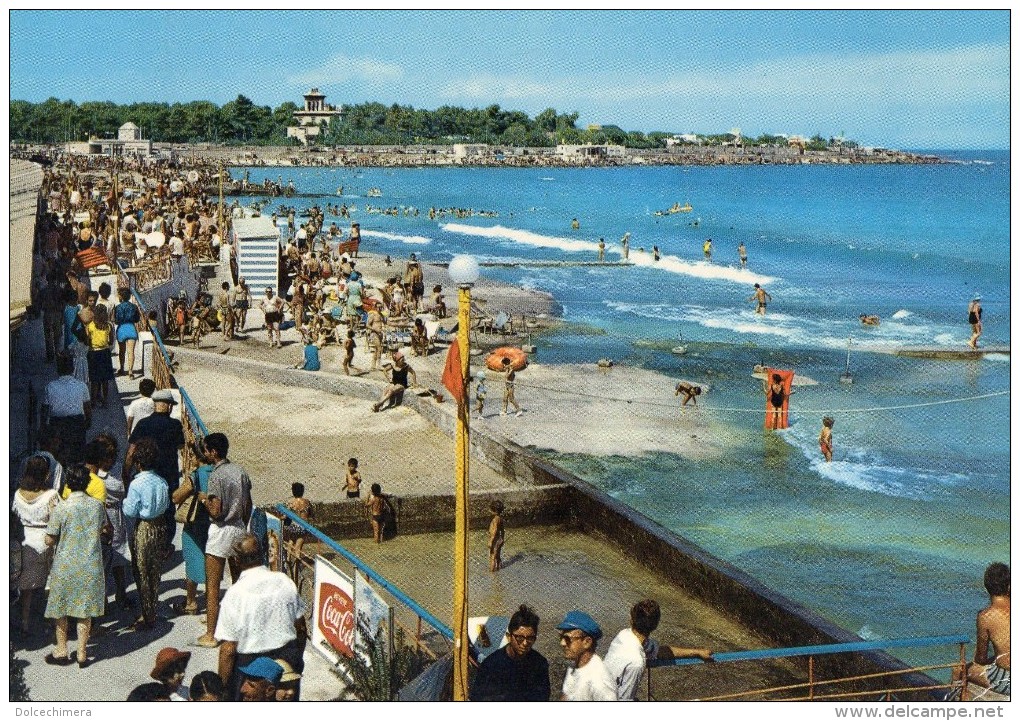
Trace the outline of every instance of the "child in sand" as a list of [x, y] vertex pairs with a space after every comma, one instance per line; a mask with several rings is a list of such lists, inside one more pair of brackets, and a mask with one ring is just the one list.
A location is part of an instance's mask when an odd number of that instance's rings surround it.
[[357, 458], [350, 458], [347, 463], [347, 467], [345, 483], [345, 490], [347, 499], [360, 498], [360, 489], [362, 481], [358, 467], [359, 463]]
[[[355, 334], [354, 330], [348, 330], [346, 338], [343, 343], [344, 356], [342, 362], [342, 367], [345, 375], [350, 375], [350, 370], [354, 355], [354, 350], [356, 346], [355, 339]], [[359, 370], [356, 366], [354, 370]]]
[[832, 428], [834, 424], [834, 419], [830, 417], [824, 417], [822, 420], [822, 427], [819, 438], [820, 449], [827, 463], [832, 461]]
[[489, 526], [489, 545], [490, 571], [495, 572], [501, 569], [502, 562], [501, 555], [501, 551], [505, 541], [505, 536], [504, 523], [502, 517], [504, 509], [503, 501], [497, 500], [492, 502], [490, 510], [494, 514]]

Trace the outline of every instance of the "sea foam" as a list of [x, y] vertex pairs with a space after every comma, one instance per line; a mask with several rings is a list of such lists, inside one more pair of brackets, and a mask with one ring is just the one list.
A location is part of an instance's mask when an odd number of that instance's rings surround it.
[[430, 244], [432, 240], [423, 236], [394, 234], [381, 231], [371, 230], [362, 230], [361, 235], [367, 237], [373, 237], [396, 241], [407, 244]]
[[[628, 260], [636, 266], [646, 267], [703, 279], [732, 282], [747, 286], [775, 282], [777, 278], [760, 274], [744, 269], [701, 261], [688, 261], [673, 255], [662, 255], [659, 261], [654, 260], [650, 250], [642, 252], [632, 247]], [[463, 235], [509, 241], [534, 247], [551, 248], [573, 253], [598, 254], [598, 242], [540, 234], [521, 229], [509, 228], [500, 225], [490, 226], [478, 226], [455, 223], [441, 224], [442, 230]], [[618, 244], [607, 244], [606, 251], [608, 255], [622, 258], [622, 251]]]

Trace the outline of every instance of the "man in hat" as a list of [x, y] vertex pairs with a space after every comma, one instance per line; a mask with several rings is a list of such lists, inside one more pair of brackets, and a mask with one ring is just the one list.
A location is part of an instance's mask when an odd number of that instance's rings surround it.
[[378, 412], [389, 404], [396, 406], [401, 404], [404, 392], [408, 387], [408, 375], [411, 379], [411, 384], [417, 385], [416, 375], [413, 369], [406, 363], [403, 352], [398, 350], [392, 354], [393, 364], [384, 364], [383, 370], [389, 373], [389, 385], [385, 388], [379, 401], [372, 406], [373, 412]]
[[273, 659], [281, 668], [283, 672], [276, 686], [275, 700], [279, 702], [284, 702], [297, 701], [299, 695], [301, 674], [295, 671], [289, 662], [283, 659]]
[[[268, 662], [274, 658], [283, 658], [299, 673], [303, 669], [303, 654], [307, 636], [307, 630], [304, 616], [305, 606], [293, 581], [285, 573], [268, 570], [263, 564], [261, 547], [255, 535], [246, 532], [236, 546], [236, 557], [242, 569], [240, 576], [225, 594], [215, 631], [215, 638], [220, 642], [218, 672], [227, 687], [236, 691], [242, 685], [237, 673], [249, 675], [245, 669], [264, 656]], [[273, 680], [274, 686], [280, 679], [279, 675]], [[281, 676], [283, 670], [274, 663]]]
[[[185, 445], [183, 427], [180, 421], [171, 417], [172, 408], [177, 402], [170, 388], [154, 391], [152, 396], [154, 412], [136, 423], [131, 433], [123, 467], [126, 474], [132, 474], [134, 457], [138, 441], [144, 438], [151, 438], [155, 441], [158, 451], [158, 457], [152, 470], [165, 480], [171, 495], [180, 486], [179, 452]], [[174, 517], [175, 507], [170, 503], [164, 516], [166, 525], [166, 554], [172, 552], [176, 526]]]
[[283, 674], [283, 668], [270, 658], [260, 656], [245, 666], [238, 669], [243, 676], [239, 692], [241, 701], [275, 701], [277, 688]]
[[602, 660], [595, 652], [598, 641], [602, 635], [602, 630], [594, 619], [585, 612], [575, 610], [567, 613], [562, 622], [557, 627], [560, 632], [560, 642], [566, 660], [570, 663], [564, 679], [561, 699], [569, 701], [617, 701], [617, 693], [615, 684]]
[[634, 604], [630, 612], [631, 626], [620, 631], [609, 646], [604, 661], [605, 666], [613, 680], [618, 700], [635, 700], [640, 680], [648, 661], [656, 659], [696, 658], [706, 662], [713, 662], [712, 650], [705, 648], [689, 648], [661, 645], [649, 636], [659, 625], [661, 612], [658, 602], [652, 599], [646, 599]]

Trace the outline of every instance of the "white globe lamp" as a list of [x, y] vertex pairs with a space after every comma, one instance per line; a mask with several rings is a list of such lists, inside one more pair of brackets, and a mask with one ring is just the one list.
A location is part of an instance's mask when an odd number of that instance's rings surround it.
[[479, 264], [473, 256], [461, 254], [453, 257], [449, 265], [448, 272], [451, 279], [457, 286], [461, 287], [473, 285], [479, 277]]

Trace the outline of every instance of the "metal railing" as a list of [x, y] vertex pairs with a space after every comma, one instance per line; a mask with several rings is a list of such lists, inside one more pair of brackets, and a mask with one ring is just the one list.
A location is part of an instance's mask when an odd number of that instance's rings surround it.
[[[953, 688], [953, 683], [872, 687], [860, 690], [829, 692], [836, 684], [851, 684], [935, 670], [962, 669], [963, 689], [966, 693], [966, 645], [972, 641], [966, 634], [945, 636], [897, 639], [874, 641], [716, 653], [712, 656], [716, 663], [756, 661], [806, 657], [808, 661], [808, 681], [801, 683], [755, 689], [740, 692], [697, 698], [701, 701], [766, 700], [796, 701], [801, 700], [846, 700], [856, 697], [880, 697], [890, 701], [895, 693], [919, 692]], [[897, 648], [918, 648], [945, 645], [959, 645], [959, 661], [954, 663], [923, 666], [828, 679], [816, 678], [816, 656], [887, 650]], [[647, 687], [648, 698], [653, 700], [652, 669], [700, 664], [705, 662], [695, 658], [656, 660], [648, 662]], [[777, 694], [783, 694], [777, 698], [760, 698]]]
[[186, 443], [182, 452], [182, 475], [187, 478], [201, 463], [195, 452], [201, 441], [209, 432], [192, 400], [184, 387], [177, 382], [173, 372], [173, 359], [165, 345], [157, 328], [147, 320], [148, 314], [144, 303], [136, 288], [132, 286], [131, 291], [141, 311], [143, 321], [152, 334], [155, 346], [151, 355], [151, 376], [158, 389], [177, 389], [181, 395], [180, 414]]
[[[316, 527], [310, 524], [281, 503], [274, 508], [280, 515], [291, 520], [292, 522], [350, 563], [367, 578], [377, 584], [399, 602], [417, 616], [417, 625], [415, 630], [405, 629], [414, 639], [415, 647], [424, 651], [435, 659], [435, 654], [423, 643], [422, 628], [423, 622], [434, 629], [439, 635], [452, 649], [453, 633], [451, 628], [438, 619], [407, 594], [360, 558]], [[305, 563], [304, 558], [291, 558], [291, 563]]]

